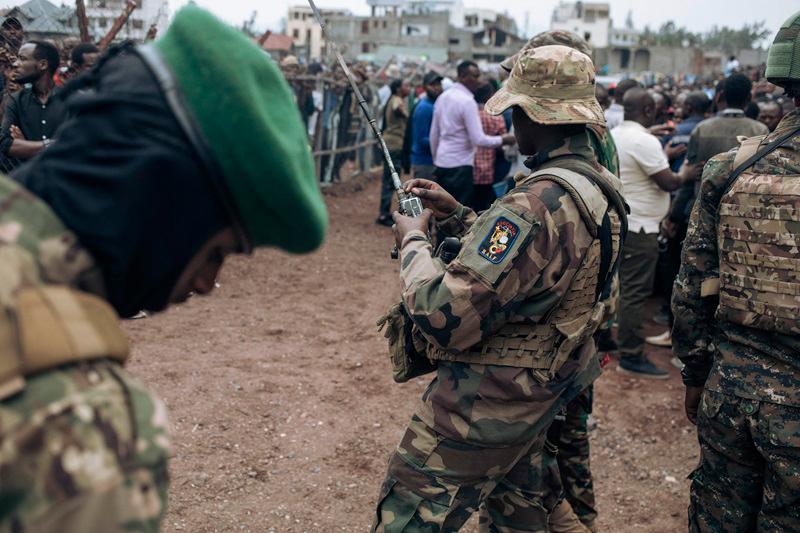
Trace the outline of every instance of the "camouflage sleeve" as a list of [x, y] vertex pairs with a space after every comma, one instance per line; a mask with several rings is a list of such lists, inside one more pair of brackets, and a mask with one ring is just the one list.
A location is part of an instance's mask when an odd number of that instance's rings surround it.
[[467, 233], [474, 223], [477, 218], [476, 213], [471, 209], [463, 205], [459, 205], [450, 215], [443, 219], [437, 221], [437, 229], [445, 236], [462, 237]]
[[686, 238], [683, 245], [680, 271], [675, 281], [672, 300], [672, 310], [675, 317], [673, 329], [673, 351], [685, 365], [682, 376], [684, 383], [689, 386], [700, 386], [704, 384], [713, 363], [713, 345], [715, 322], [714, 315], [718, 301], [717, 293], [719, 270], [717, 243], [717, 210], [725, 181], [732, 168], [735, 152], [729, 152], [715, 157], [706, 164], [703, 173], [700, 193], [692, 211]]
[[[559, 300], [561, 287], [554, 289], [565, 269], [562, 262], [551, 260], [563, 252], [564, 243], [558, 227], [544, 203], [536, 194], [518, 188], [504, 197], [476, 219], [462, 241], [462, 248], [457, 258], [445, 267], [430, 255], [431, 245], [420, 231], [407, 234], [401, 249], [401, 277], [403, 288], [403, 301], [411, 317], [428, 340], [438, 347], [456, 353], [462, 353], [499, 329], [510, 319], [517, 317], [520, 307], [532, 293], [548, 294], [544, 299], [551, 303]], [[525, 308], [524, 317], [531, 318], [544, 315], [550, 307], [539, 310]], [[557, 201], [565, 192], [555, 184], [545, 186], [559, 189], [562, 194], [550, 194]]]

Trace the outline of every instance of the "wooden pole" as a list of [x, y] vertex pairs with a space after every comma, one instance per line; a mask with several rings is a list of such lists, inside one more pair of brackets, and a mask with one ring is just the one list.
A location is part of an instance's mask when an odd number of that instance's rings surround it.
[[76, 0], [76, 14], [80, 35], [80, 39], [82, 43], [88, 43], [92, 41], [88, 28], [88, 19], [86, 13], [84, 0]]
[[137, 3], [133, 0], [128, 0], [128, 1], [123, 12], [114, 22], [111, 28], [106, 35], [102, 38], [98, 44], [98, 49], [103, 50], [108, 47], [117, 35], [129, 18], [133, 11], [137, 7]]
[[272, 30], [266, 30], [259, 39], [258, 42], [259, 46], [263, 47], [264, 44], [270, 36], [272, 32], [270, 31]]

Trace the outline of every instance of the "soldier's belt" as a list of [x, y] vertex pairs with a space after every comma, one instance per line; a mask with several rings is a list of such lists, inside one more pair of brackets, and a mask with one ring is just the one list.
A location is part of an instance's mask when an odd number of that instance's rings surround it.
[[23, 289], [18, 293], [15, 305], [0, 317], [0, 401], [24, 389], [26, 376], [65, 364], [95, 359], [108, 358], [123, 362], [127, 359], [129, 352], [127, 339], [120, 327], [116, 313], [105, 301], [95, 296], [62, 286], [44, 286]]

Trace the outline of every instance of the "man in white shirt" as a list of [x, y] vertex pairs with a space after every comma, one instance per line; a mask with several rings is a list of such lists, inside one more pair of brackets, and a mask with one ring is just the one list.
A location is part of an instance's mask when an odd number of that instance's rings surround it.
[[656, 113], [655, 101], [646, 90], [635, 86], [626, 92], [623, 101], [625, 121], [610, 132], [618, 149], [623, 195], [630, 207], [629, 230], [624, 245], [620, 273], [620, 286], [618, 339], [621, 358], [618, 370], [638, 377], [667, 379], [667, 372], [650, 362], [644, 354], [643, 320], [645, 300], [651, 295], [658, 256], [658, 235], [661, 222], [668, 213], [670, 202], [669, 191], [675, 190], [688, 181], [697, 179], [703, 164], [683, 165], [679, 173], [673, 173], [659, 140], [647, 130], [653, 124]]

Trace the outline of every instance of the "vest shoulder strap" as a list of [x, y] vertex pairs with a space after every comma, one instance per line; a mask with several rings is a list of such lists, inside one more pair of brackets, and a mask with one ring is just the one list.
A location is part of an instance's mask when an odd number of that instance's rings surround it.
[[734, 168], [739, 166], [756, 153], [761, 143], [767, 135], [762, 135], [743, 139], [741, 142], [733, 163]]
[[536, 182], [546, 180], [554, 181], [563, 187], [570, 195], [575, 202], [582, 217], [593, 237], [598, 238], [598, 228], [601, 224], [608, 208], [608, 202], [604, 194], [598, 192], [590, 179], [575, 171], [556, 167], [538, 170], [530, 175], [526, 181]]

